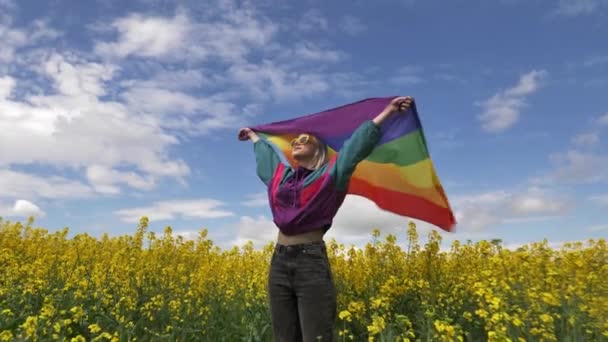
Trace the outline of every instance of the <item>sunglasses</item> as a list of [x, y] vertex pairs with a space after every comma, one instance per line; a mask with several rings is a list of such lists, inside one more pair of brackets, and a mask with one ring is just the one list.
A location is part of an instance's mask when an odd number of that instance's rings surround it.
[[308, 134], [301, 134], [296, 138], [291, 141], [291, 146], [293, 147], [297, 145], [304, 145], [310, 142], [312, 142], [311, 143], [315, 141], [314, 137]]

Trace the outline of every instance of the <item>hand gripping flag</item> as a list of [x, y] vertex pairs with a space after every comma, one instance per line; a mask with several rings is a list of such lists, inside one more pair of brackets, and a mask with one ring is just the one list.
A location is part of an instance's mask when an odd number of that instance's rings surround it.
[[[396, 113], [382, 124], [380, 140], [369, 156], [359, 163], [351, 178], [348, 189], [348, 194], [363, 196], [374, 202], [379, 208], [400, 215], [421, 220], [430, 223], [447, 231], [451, 231], [456, 223], [446, 195], [438, 177], [430, 157], [422, 126], [414, 103], [408, 111]], [[290, 141], [301, 133], [312, 134], [324, 141], [328, 147], [330, 156], [339, 151], [344, 143], [363, 122], [372, 119], [384, 109], [394, 97], [372, 98], [317, 113], [283, 121], [251, 127], [262, 138], [270, 143], [284, 163], [295, 165], [290, 152]]]

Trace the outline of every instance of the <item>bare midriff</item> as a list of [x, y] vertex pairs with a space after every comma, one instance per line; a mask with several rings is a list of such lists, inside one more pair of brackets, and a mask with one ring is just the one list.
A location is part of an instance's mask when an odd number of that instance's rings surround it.
[[325, 233], [323, 229], [320, 229], [296, 235], [285, 235], [279, 230], [277, 242], [283, 245], [289, 245], [313, 242], [323, 241], [323, 237]]

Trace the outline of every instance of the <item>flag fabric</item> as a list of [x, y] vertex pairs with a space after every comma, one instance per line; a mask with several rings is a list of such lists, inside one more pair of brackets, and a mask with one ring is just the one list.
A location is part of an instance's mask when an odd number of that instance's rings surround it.
[[[431, 160], [423, 130], [415, 103], [405, 112], [396, 113], [381, 125], [381, 138], [369, 156], [360, 162], [352, 175], [348, 189], [348, 194], [362, 196], [372, 201], [380, 208], [396, 214], [425, 221], [447, 231], [452, 231], [456, 222], [444, 190]], [[328, 147], [330, 157], [339, 152], [343, 144], [362, 123], [372, 119], [384, 109], [394, 97], [366, 99], [339, 107], [283, 121], [251, 127], [260, 137], [270, 143], [284, 163], [292, 166], [296, 165], [290, 154], [290, 141], [302, 133], [309, 133], [322, 140]]]

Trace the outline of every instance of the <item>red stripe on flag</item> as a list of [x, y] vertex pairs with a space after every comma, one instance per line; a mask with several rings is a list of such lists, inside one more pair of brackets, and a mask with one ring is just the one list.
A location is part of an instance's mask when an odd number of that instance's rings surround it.
[[381, 188], [375, 187], [363, 180], [352, 177], [350, 183], [348, 193], [365, 197], [375, 202], [382, 209], [401, 215], [422, 220], [435, 225], [447, 231], [451, 231], [456, 222], [452, 212], [450, 208], [443, 208], [425, 199], [409, 194]]

